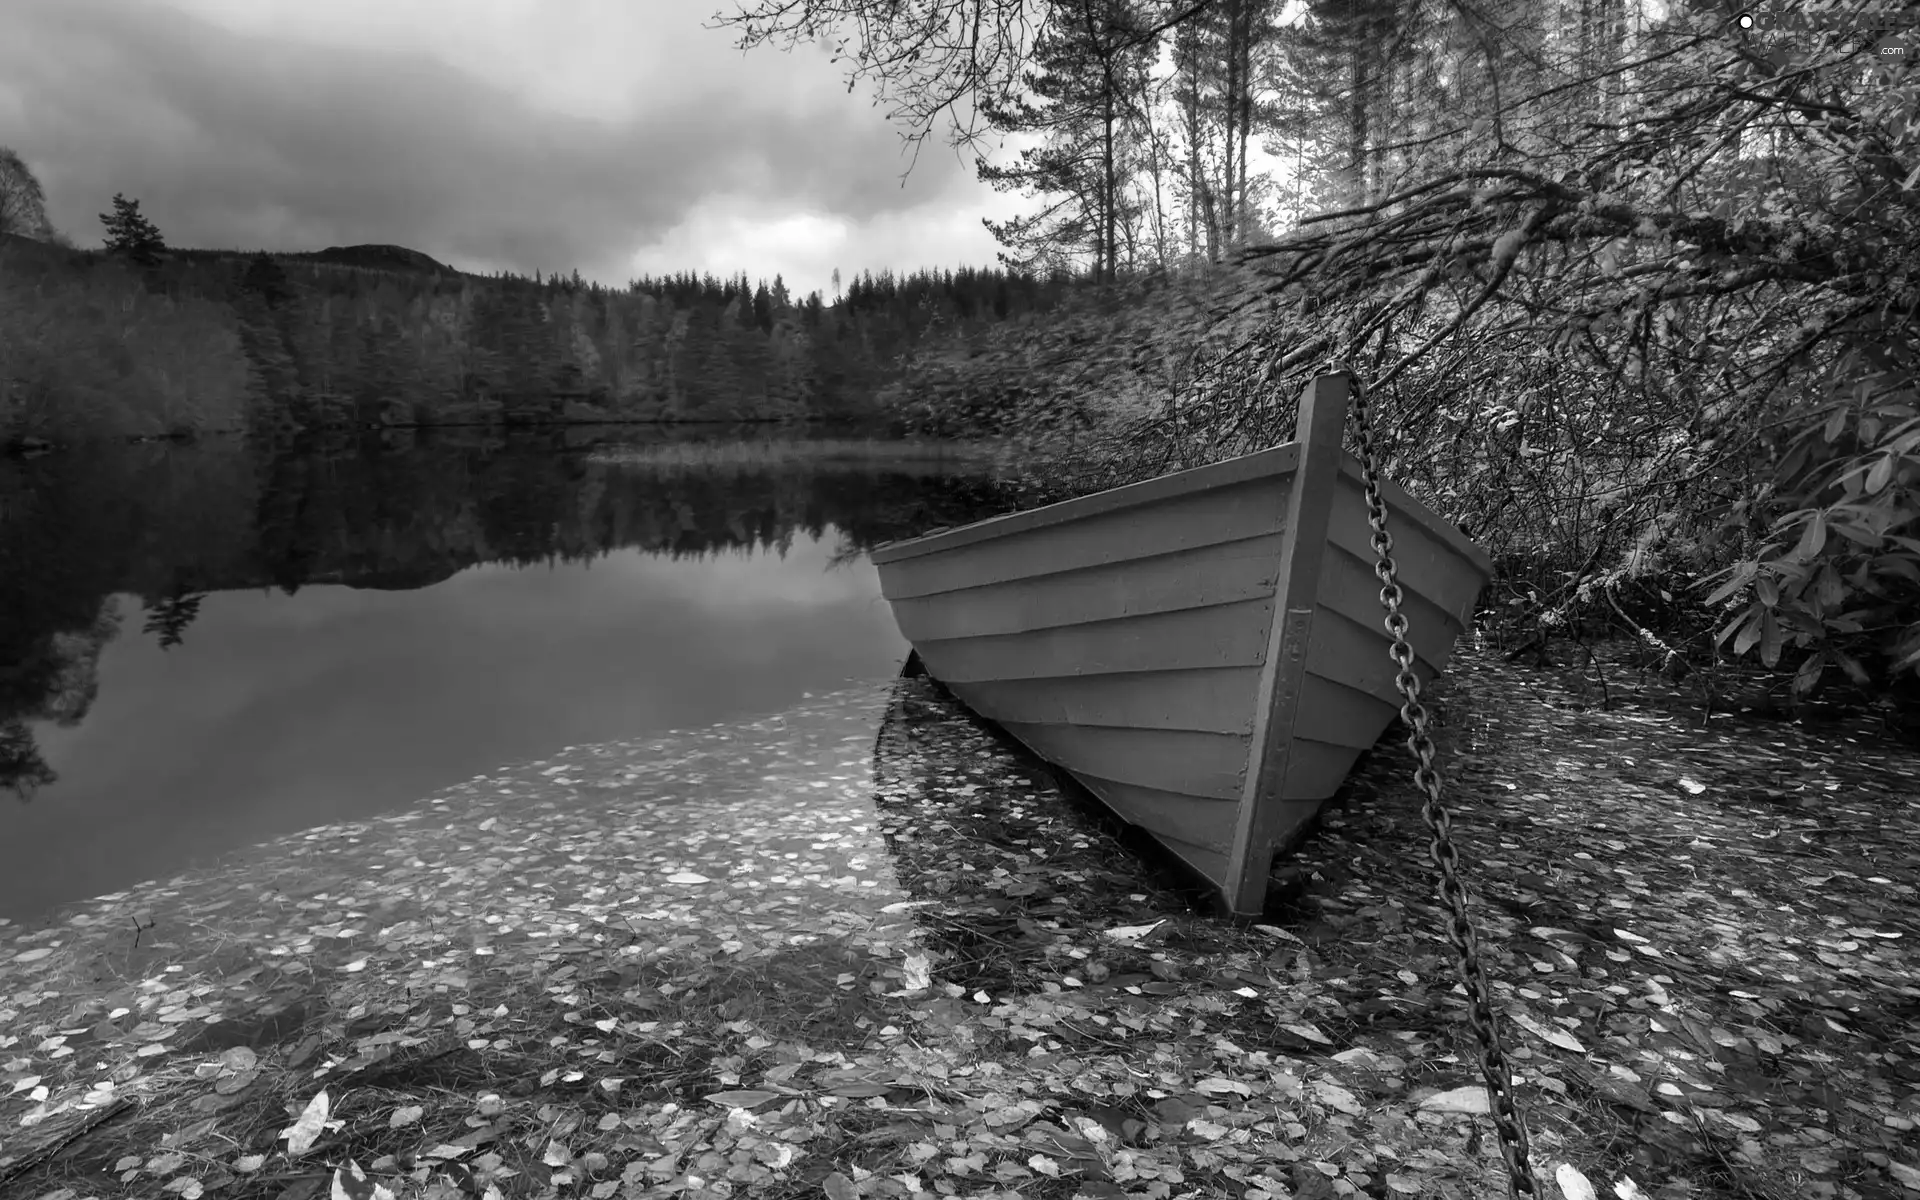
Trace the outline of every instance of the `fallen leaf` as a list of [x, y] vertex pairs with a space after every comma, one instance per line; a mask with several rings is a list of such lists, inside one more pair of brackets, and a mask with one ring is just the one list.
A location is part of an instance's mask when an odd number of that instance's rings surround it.
[[287, 1141], [287, 1153], [290, 1158], [297, 1158], [311, 1149], [327, 1122], [330, 1104], [327, 1092], [323, 1087], [309, 1102], [295, 1123], [283, 1130], [281, 1136]]
[[1232, 1094], [1243, 1096], [1251, 1096], [1253, 1090], [1245, 1083], [1220, 1077], [1210, 1077], [1196, 1082], [1193, 1086], [1195, 1091], [1210, 1095]]
[[1350, 1090], [1324, 1079], [1313, 1080], [1310, 1087], [1314, 1095], [1327, 1105], [1349, 1115], [1359, 1115], [1364, 1112], [1364, 1106]]
[[859, 1189], [841, 1172], [835, 1171], [826, 1176], [822, 1185], [827, 1196], [832, 1200], [859, 1200]]
[[[707, 1101], [730, 1108], [743, 1109], [750, 1109], [769, 1101], [783, 1098], [782, 1093], [760, 1090], [749, 1089], [712, 1093], [704, 1097]], [[882, 1087], [879, 1094], [889, 1089]]]
[[1591, 1183], [1584, 1174], [1569, 1164], [1562, 1163], [1555, 1168], [1555, 1180], [1566, 1200], [1597, 1200], [1597, 1195]]
[[904, 962], [904, 980], [905, 988], [910, 991], [924, 990], [930, 986], [930, 961], [927, 955], [923, 953], [908, 954]]
[[219, 1057], [219, 1061], [222, 1067], [235, 1072], [243, 1072], [253, 1070], [258, 1064], [258, 1057], [255, 1051], [245, 1046], [236, 1046], [223, 1051]]
[[1297, 936], [1289, 931], [1275, 926], [1264, 924], [1256, 924], [1251, 927], [1262, 933], [1304, 946], [1303, 941]]
[[1581, 1042], [1563, 1030], [1557, 1029], [1539, 1022], [1522, 1012], [1511, 1012], [1507, 1015], [1514, 1023], [1543, 1040], [1555, 1046], [1575, 1053], [1584, 1054], [1586, 1049]]
[[1436, 1093], [1420, 1102], [1418, 1107], [1425, 1111], [1473, 1114], [1484, 1114], [1489, 1112], [1489, 1102], [1484, 1086], [1463, 1086]]
[[393, 1192], [383, 1185], [369, 1178], [356, 1160], [349, 1160], [345, 1166], [335, 1170], [331, 1180], [329, 1200], [394, 1200]]
[[222, 1077], [214, 1082], [213, 1089], [217, 1095], [225, 1096], [233, 1095], [246, 1089], [254, 1083], [260, 1073], [256, 1070], [249, 1070], [242, 1073]]

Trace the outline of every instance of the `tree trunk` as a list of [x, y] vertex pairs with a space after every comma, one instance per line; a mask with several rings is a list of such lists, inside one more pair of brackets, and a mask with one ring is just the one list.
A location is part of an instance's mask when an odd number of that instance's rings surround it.
[[1248, 151], [1252, 118], [1254, 22], [1258, 7], [1254, 0], [1242, 0], [1241, 6], [1244, 11], [1242, 35], [1240, 41], [1241, 64], [1239, 74], [1239, 166], [1236, 184], [1237, 204], [1237, 222], [1234, 241], [1237, 246], [1247, 243], [1250, 230], [1250, 208], [1248, 190]]
[[1112, 31], [1110, 27], [1103, 65], [1103, 158], [1102, 199], [1104, 226], [1102, 241], [1106, 259], [1103, 279], [1111, 283], [1117, 276], [1117, 165], [1115, 157], [1115, 84], [1113, 70], [1113, 54]]
[[1229, 249], [1236, 240], [1235, 233], [1238, 227], [1235, 148], [1239, 143], [1239, 96], [1242, 85], [1240, 44], [1242, 31], [1242, 21], [1246, 0], [1228, 0], [1226, 7], [1226, 33], [1224, 49], [1226, 72], [1221, 104], [1224, 130], [1221, 199], [1221, 226]]
[[1207, 240], [1205, 253], [1210, 262], [1214, 259], [1211, 204], [1206, 199], [1207, 185], [1200, 152], [1201, 129], [1199, 109], [1197, 62], [1190, 57], [1185, 67], [1188, 75], [1183, 99], [1188, 153], [1187, 174], [1188, 192], [1186, 208], [1189, 255], [1199, 257], [1202, 252], [1200, 233], [1203, 216], [1206, 223]]
[[1363, 204], [1369, 201], [1367, 158], [1369, 131], [1369, 107], [1371, 84], [1369, 53], [1363, 34], [1357, 29], [1351, 53], [1353, 89], [1350, 104], [1348, 164], [1353, 204]]

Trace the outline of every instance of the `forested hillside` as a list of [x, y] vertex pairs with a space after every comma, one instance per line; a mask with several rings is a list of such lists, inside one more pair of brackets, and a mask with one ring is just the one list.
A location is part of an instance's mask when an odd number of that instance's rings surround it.
[[856, 276], [836, 302], [790, 295], [783, 283], [681, 275], [610, 290], [578, 279], [467, 276], [400, 247], [351, 247], [284, 255], [162, 250], [151, 264], [0, 234], [0, 440], [232, 430], [283, 432], [352, 426], [596, 420], [886, 419], [880, 391], [898, 373], [898, 358], [928, 336], [1019, 320], [1054, 306], [1069, 281], [995, 269]]

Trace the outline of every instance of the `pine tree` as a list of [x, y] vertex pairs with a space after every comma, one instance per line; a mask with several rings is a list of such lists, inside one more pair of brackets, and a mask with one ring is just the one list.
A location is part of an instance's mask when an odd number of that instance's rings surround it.
[[753, 293], [752, 310], [755, 322], [763, 333], [770, 333], [773, 327], [774, 311], [774, 296], [763, 281]]
[[262, 251], [252, 259], [242, 277], [241, 285], [244, 290], [260, 297], [267, 307], [275, 308], [285, 303], [291, 297], [291, 288], [284, 269], [268, 254]]
[[139, 202], [116, 193], [112, 200], [113, 213], [99, 215], [106, 228], [105, 248], [109, 253], [123, 255], [141, 266], [155, 266], [166, 246], [158, 228], [139, 211]]
[[1141, 36], [1142, 17], [1128, 0], [1077, 0], [1059, 5], [1036, 42], [1025, 84], [1030, 95], [1007, 105], [982, 102], [982, 112], [999, 131], [1044, 134], [1044, 143], [1022, 151], [1016, 163], [1001, 166], [981, 161], [977, 174], [1000, 191], [1017, 189], [1050, 200], [1035, 214], [986, 226], [1013, 255], [1001, 255], [1009, 266], [1066, 268], [1082, 257], [1090, 258], [1096, 277], [1111, 280], [1118, 274], [1120, 230], [1137, 216], [1126, 190], [1140, 155], [1142, 98], [1153, 43]]

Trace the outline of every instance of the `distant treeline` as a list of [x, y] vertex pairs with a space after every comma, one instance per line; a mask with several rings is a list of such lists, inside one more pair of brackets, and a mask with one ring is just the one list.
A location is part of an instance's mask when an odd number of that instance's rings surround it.
[[212, 431], [283, 433], [343, 427], [605, 420], [900, 420], [898, 379], [906, 359], [930, 336], [945, 345], [1053, 309], [1074, 286], [1074, 280], [983, 268], [856, 276], [836, 300], [792, 296], [783, 283], [682, 274], [611, 289], [568, 277], [463, 274], [401, 247], [352, 247], [295, 255], [172, 250], [153, 265], [22, 237], [0, 235], [0, 442], [110, 435], [183, 436]]

